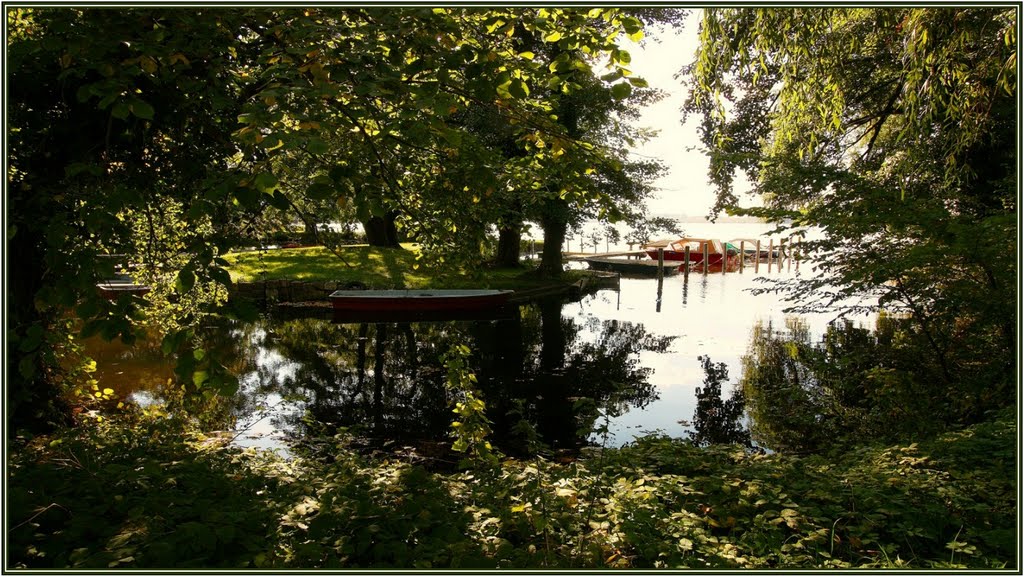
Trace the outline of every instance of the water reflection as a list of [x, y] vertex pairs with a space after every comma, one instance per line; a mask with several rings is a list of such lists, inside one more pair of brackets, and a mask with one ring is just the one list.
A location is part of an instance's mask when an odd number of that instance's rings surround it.
[[[480, 321], [344, 323], [328, 318], [266, 319], [250, 324], [230, 323], [212, 330], [209, 335], [218, 352], [239, 377], [242, 386], [234, 405], [237, 427], [254, 436], [268, 432], [292, 441], [328, 434], [343, 426], [364, 437], [409, 442], [447, 442], [453, 399], [445, 387], [444, 353], [454, 344], [467, 344], [473, 352], [471, 363], [493, 424], [494, 443], [510, 454], [526, 454], [549, 450], [573, 449], [587, 442], [591, 431], [603, 416], [617, 417], [635, 408], [643, 408], [658, 398], [657, 388], [650, 380], [652, 369], [639, 364], [639, 352], [663, 353], [674, 338], [651, 336], [642, 325], [624, 321], [563, 317], [563, 301], [547, 300], [524, 306], [506, 318]], [[249, 437], [249, 443], [268, 446], [266, 437], [260, 443]]]
[[[602, 439], [586, 433], [609, 419], [609, 445], [626, 444], [637, 432], [658, 431], [684, 438], [692, 429], [678, 422], [692, 419], [699, 406], [693, 390], [704, 378], [698, 356], [725, 363], [734, 380], [742, 373], [741, 356], [747, 351], [753, 326], [758, 322], [781, 321], [783, 304], [771, 293], [753, 294], [767, 266], [741, 273], [677, 274], [663, 279], [660, 307], [656, 279], [622, 277], [619, 291], [602, 291], [571, 302], [552, 300], [531, 303], [498, 318], [476, 321], [428, 322], [334, 322], [330, 317], [270, 318], [248, 324], [232, 323], [211, 327], [207, 336], [226, 366], [240, 378], [241, 390], [229, 406], [235, 421], [221, 422], [240, 433], [238, 444], [281, 448], [285, 441], [317, 437], [344, 425], [374, 439], [447, 443], [452, 400], [445, 387], [441, 357], [454, 342], [471, 346], [473, 365], [494, 426], [493, 440], [508, 454], [531, 453], [541, 448], [556, 450]], [[160, 397], [172, 370], [154, 346], [133, 351], [133, 359], [116, 346], [100, 351], [98, 380], [118, 391], [121, 400], [139, 390], [149, 390], [150, 397]], [[821, 333], [830, 318], [806, 316], [813, 333]], [[787, 274], [774, 266], [773, 278]]]

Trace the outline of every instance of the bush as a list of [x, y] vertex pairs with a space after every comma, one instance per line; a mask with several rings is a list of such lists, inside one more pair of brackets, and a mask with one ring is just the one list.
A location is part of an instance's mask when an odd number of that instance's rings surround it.
[[1016, 428], [1013, 410], [1005, 410], [987, 422], [921, 443], [862, 447], [826, 458], [750, 453], [737, 446], [696, 447], [689, 441], [653, 436], [567, 464], [513, 460], [445, 475], [389, 457], [373, 458], [358, 455], [341, 435], [322, 454], [297, 455], [290, 460], [212, 445], [173, 418], [103, 421], [15, 445], [9, 458], [8, 503], [8, 561], [13, 568], [217, 568], [318, 569], [369, 568], [715, 568], [816, 569], [831, 568], [1010, 569], [1016, 553]]

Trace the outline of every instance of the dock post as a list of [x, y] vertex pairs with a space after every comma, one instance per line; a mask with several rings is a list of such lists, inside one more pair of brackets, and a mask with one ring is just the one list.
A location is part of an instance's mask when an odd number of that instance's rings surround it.
[[745, 241], [741, 240], [740, 247], [740, 257], [739, 272], [742, 273], [744, 268], [745, 252]]
[[708, 264], [709, 250], [708, 243], [706, 240], [703, 244], [703, 274], [707, 275], [708, 271]]
[[690, 266], [690, 249], [689, 245], [684, 247], [684, 265], [683, 263], [684, 282], [688, 281], [688, 277]]
[[755, 244], [755, 274], [759, 272], [760, 250], [760, 240], [758, 239]]
[[728, 264], [728, 250], [725, 243], [721, 241], [723, 251], [722, 262], [722, 274], [724, 275], [726, 272]]
[[770, 239], [768, 251], [768, 272], [771, 272], [772, 265], [773, 259], [774, 239]]

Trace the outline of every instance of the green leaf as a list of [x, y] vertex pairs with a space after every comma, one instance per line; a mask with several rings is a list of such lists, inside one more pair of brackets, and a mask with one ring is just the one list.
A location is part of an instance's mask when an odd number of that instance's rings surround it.
[[254, 188], [247, 186], [240, 186], [235, 188], [233, 195], [236, 201], [245, 208], [253, 209], [259, 207], [261, 199], [264, 195]]
[[130, 112], [129, 105], [123, 102], [118, 102], [112, 107], [111, 111], [111, 115], [116, 118], [122, 120], [128, 117]]
[[612, 82], [619, 79], [623, 77], [623, 72], [621, 69], [617, 69], [610, 73], [601, 76], [601, 80], [607, 82]]
[[628, 80], [632, 86], [639, 88], [646, 88], [650, 86], [647, 81], [641, 78], [629, 78]]
[[328, 174], [331, 179], [336, 182], [340, 182], [349, 179], [353, 173], [352, 168], [347, 164], [339, 164], [330, 169]]
[[41, 326], [37, 324], [33, 324], [29, 328], [24, 339], [20, 341], [19, 350], [22, 352], [29, 352], [38, 348], [43, 338], [43, 331]]
[[36, 354], [30, 354], [25, 356], [19, 361], [19, 365], [18, 367], [20, 375], [27, 380], [32, 379], [36, 372], [36, 367], [35, 363], [36, 359]]
[[611, 90], [612, 96], [616, 99], [623, 99], [629, 97], [632, 91], [632, 87], [628, 82], [625, 82], [614, 85]]
[[76, 98], [78, 102], [83, 103], [89, 100], [93, 95], [93, 85], [87, 84], [79, 87], [76, 93]]
[[265, 193], [271, 193], [277, 186], [279, 181], [272, 173], [264, 172], [256, 176], [254, 182], [257, 189]]
[[185, 293], [191, 290], [195, 284], [196, 280], [196, 276], [192, 270], [185, 268], [180, 271], [176, 279], [175, 286], [175, 290], [180, 293]]
[[329, 199], [335, 196], [335, 188], [328, 184], [320, 182], [315, 182], [306, 188], [306, 196], [315, 200], [324, 200]]
[[155, 109], [149, 104], [141, 100], [135, 99], [130, 102], [129, 107], [132, 114], [141, 119], [153, 120]]
[[562, 37], [562, 34], [558, 31], [553, 31], [544, 37], [544, 41], [551, 43], [559, 41]]
[[229, 273], [226, 269], [219, 267], [213, 267], [209, 269], [209, 274], [211, 278], [226, 287], [229, 287], [233, 284]]
[[516, 98], [524, 99], [528, 97], [530, 92], [527, 84], [522, 79], [513, 79], [508, 89], [509, 93]]
[[269, 198], [269, 203], [275, 208], [282, 211], [290, 209], [290, 203], [287, 197], [279, 190], [275, 190]]
[[330, 150], [329, 145], [322, 139], [315, 137], [310, 137], [307, 142], [307, 151], [313, 154], [327, 154]]
[[193, 373], [192, 378], [193, 384], [198, 388], [202, 387], [205, 382], [209, 379], [209, 375], [207, 371], [203, 370], [198, 370]]

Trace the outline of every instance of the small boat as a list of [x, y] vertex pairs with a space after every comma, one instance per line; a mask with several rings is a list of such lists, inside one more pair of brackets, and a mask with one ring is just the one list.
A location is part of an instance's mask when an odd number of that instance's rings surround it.
[[101, 296], [113, 300], [117, 299], [122, 294], [129, 294], [141, 296], [151, 291], [151, 286], [136, 284], [130, 277], [124, 276], [106, 280], [96, 284], [97, 289]]
[[[703, 263], [703, 252], [706, 245], [708, 253], [708, 264], [713, 265], [721, 262], [724, 256], [735, 256], [739, 251], [730, 245], [726, 246], [720, 240], [691, 238], [681, 238], [667, 243], [663, 250], [665, 261], [686, 261], [686, 248], [689, 247], [689, 263]], [[648, 244], [643, 249], [653, 260], [657, 260], [659, 246]]]
[[767, 242], [762, 240], [759, 252], [757, 246], [758, 239], [742, 238], [735, 238], [726, 243], [732, 245], [738, 251], [738, 247], [743, 243], [743, 248], [744, 256], [748, 258], [755, 258], [763, 260], [767, 259], [770, 253], [773, 259], [779, 258], [779, 250], [777, 245], [773, 246], [773, 251], [769, 252]]
[[[613, 257], [589, 257], [584, 259], [590, 268], [596, 270], [602, 270], [614, 272], [625, 275], [640, 275], [649, 276], [656, 275], [658, 271], [658, 265], [657, 261], [648, 259], [640, 260], [626, 259]], [[674, 274], [679, 272], [679, 265], [676, 263], [669, 263], [664, 266], [664, 275]]]
[[423, 312], [433, 313], [446, 312], [471, 312], [491, 309], [507, 304], [513, 291], [481, 289], [477, 290], [459, 290], [338, 290], [330, 294], [329, 298], [336, 312], [357, 312], [361, 314]]

